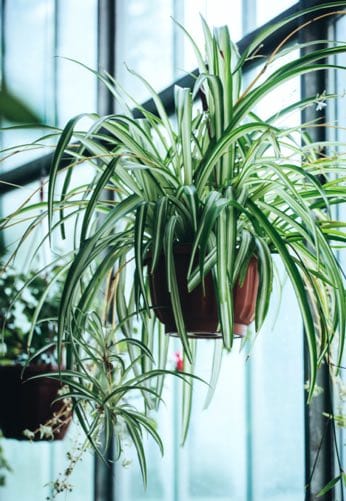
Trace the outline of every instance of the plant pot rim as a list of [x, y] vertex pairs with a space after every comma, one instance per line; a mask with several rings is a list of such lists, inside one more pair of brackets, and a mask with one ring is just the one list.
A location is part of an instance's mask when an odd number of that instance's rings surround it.
[[[182, 255], [187, 254], [191, 252], [193, 248], [193, 243], [183, 242], [182, 243], [178, 242], [173, 245], [173, 250], [174, 254]], [[147, 252], [144, 261], [146, 265], [148, 263], [146, 262], [152, 258], [152, 250], [148, 250]], [[252, 258], [258, 260], [257, 254], [253, 253], [251, 257]], [[165, 253], [163, 249], [162, 250], [160, 255], [164, 255]]]
[[[173, 249], [175, 254], [187, 254], [192, 251], [193, 245], [193, 243], [180, 243], [178, 242], [173, 245]], [[152, 251], [151, 249], [147, 251], [147, 252], [144, 259], [144, 262], [147, 266], [148, 262], [152, 259]], [[165, 255], [164, 249], [162, 249], [160, 255], [161, 256]]]

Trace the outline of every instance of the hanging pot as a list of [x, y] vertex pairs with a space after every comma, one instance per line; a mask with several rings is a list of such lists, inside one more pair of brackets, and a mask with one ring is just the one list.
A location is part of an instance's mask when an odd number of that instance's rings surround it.
[[[191, 245], [183, 244], [174, 248], [174, 259], [178, 288], [186, 329], [190, 337], [199, 338], [210, 338], [221, 337], [218, 327], [219, 323], [217, 301], [211, 272], [205, 276], [204, 286], [205, 294], [201, 283], [192, 292], [188, 292], [186, 279], [191, 255]], [[250, 261], [242, 287], [238, 282], [233, 291], [234, 305], [234, 335], [239, 336], [245, 336], [246, 328], [254, 319], [259, 280], [257, 260], [254, 256]], [[164, 255], [162, 255], [153, 274], [149, 275], [150, 288], [152, 303], [156, 316], [165, 326], [166, 333], [176, 335], [177, 330], [168, 289], [166, 273], [166, 264]], [[148, 262], [150, 270], [150, 256]]]
[[[22, 377], [23, 366], [19, 365], [7, 366], [0, 366], [0, 392], [2, 401], [0, 411], [0, 428], [5, 437], [21, 440], [28, 439], [23, 434], [24, 430], [35, 431], [54, 417], [54, 413], [58, 413], [62, 409], [64, 404], [60, 401], [52, 403], [58, 396], [58, 392], [62, 385], [58, 380], [46, 377], [30, 381], [26, 381], [30, 378], [47, 372], [52, 372], [58, 369], [49, 365], [33, 365], [27, 366]], [[60, 425], [53, 433], [54, 440], [60, 440], [64, 438], [71, 419], [68, 419], [65, 423]], [[38, 432], [32, 440], [46, 440], [47, 438], [41, 438]]]

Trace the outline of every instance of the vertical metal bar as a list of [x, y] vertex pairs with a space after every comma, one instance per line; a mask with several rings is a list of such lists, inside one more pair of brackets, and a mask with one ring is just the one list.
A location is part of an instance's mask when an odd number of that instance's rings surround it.
[[[336, 442], [334, 446], [335, 455], [334, 453], [335, 475], [337, 474], [338, 461], [341, 460], [341, 464], [345, 464], [345, 449], [344, 445], [345, 441], [344, 427], [336, 427], [334, 439]], [[340, 100], [337, 98], [332, 101], [332, 106], [328, 106], [328, 119], [333, 123], [339, 123], [345, 118], [345, 114], [340, 109]], [[335, 18], [328, 28], [328, 40], [339, 40], [338, 36], [346, 26], [346, 23], [339, 18]], [[331, 70], [328, 75], [329, 90], [337, 95], [344, 90], [342, 86], [340, 89], [339, 76], [339, 72]], [[337, 141], [342, 141], [343, 133], [338, 127], [328, 130], [328, 138]], [[346, 498], [346, 487], [343, 481], [337, 484], [336, 489], [340, 496], [340, 501]], [[342, 220], [345, 214], [344, 210], [337, 204], [334, 210], [336, 220]], [[336, 252], [341, 268], [345, 263], [345, 254], [341, 249]], [[340, 406], [343, 408], [341, 397], [336, 394], [334, 396], [333, 407]], [[333, 59], [333, 63], [340, 64], [340, 55], [335, 55]], [[341, 364], [344, 368], [345, 364], [345, 357]], [[344, 381], [344, 373], [339, 375]], [[339, 21], [340, 26], [337, 25]], [[335, 498], [337, 493], [336, 491]]]
[[[328, 366], [324, 365], [318, 370], [317, 385], [323, 388], [323, 393], [313, 400], [310, 405], [305, 404], [305, 467], [306, 501], [314, 500], [316, 495], [334, 476], [333, 446], [331, 420], [323, 416], [323, 412], [332, 412], [332, 396], [329, 381]], [[301, 86], [302, 98], [319, 95], [327, 88], [327, 71], [310, 72], [301, 77]], [[328, 39], [328, 23], [319, 21], [300, 31], [300, 41], [305, 42]], [[326, 130], [322, 127], [311, 127], [308, 132], [314, 141], [326, 141]], [[309, 107], [302, 111], [302, 122], [316, 120], [316, 112], [315, 107]], [[305, 351], [304, 376], [306, 382], [309, 377], [309, 364], [307, 355], [307, 344], [305, 339], [304, 346]], [[302, 9], [312, 2], [301, 0]], [[325, 116], [320, 112], [321, 123], [325, 123]], [[310, 49], [303, 49], [303, 54]], [[332, 493], [328, 499], [332, 499]], [[315, 44], [314, 50], [318, 49]]]
[[[98, 71], [106, 71], [112, 75], [115, 75], [116, 71], [116, 0], [98, 0]], [[112, 95], [102, 82], [98, 81], [98, 87], [97, 91], [98, 95], [98, 112], [103, 115], [114, 113], [115, 109], [114, 99]]]
[[[98, 46], [98, 71], [105, 71], [115, 76], [116, 60], [116, 0], [98, 0], [97, 8], [98, 12], [97, 28]], [[115, 467], [113, 462], [114, 452], [114, 444], [112, 439], [104, 456], [109, 461], [106, 465], [95, 453], [94, 468], [94, 501], [115, 501]], [[103, 83], [98, 80], [97, 95], [97, 100], [98, 112], [102, 115], [107, 115], [115, 112], [115, 104], [113, 96]], [[110, 196], [108, 191], [105, 196]]]
[[112, 441], [111, 441], [107, 450], [105, 454], [105, 457], [108, 461], [106, 465], [95, 453], [94, 470], [94, 501], [115, 501], [114, 483], [114, 479], [115, 473], [112, 460], [114, 455], [114, 445]]

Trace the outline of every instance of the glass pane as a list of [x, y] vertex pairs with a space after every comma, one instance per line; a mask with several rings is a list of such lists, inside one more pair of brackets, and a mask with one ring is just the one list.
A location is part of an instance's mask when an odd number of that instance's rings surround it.
[[[248, 404], [251, 415], [251, 432], [252, 438], [250, 462], [249, 466], [252, 472], [249, 482], [253, 501], [304, 501], [304, 408], [303, 403], [306, 398], [303, 387], [304, 377], [303, 362], [303, 328], [294, 293], [290, 284], [286, 282], [281, 292], [277, 285], [272, 294], [271, 314], [255, 343], [251, 355], [251, 363], [249, 368], [250, 390]], [[286, 280], [282, 265], [277, 263], [282, 282]]]
[[[14, 471], [7, 474], [5, 487], [0, 487], [0, 501], [16, 501], [22, 499], [26, 501], [36, 501], [40, 499], [46, 499], [51, 493], [51, 483], [63, 477], [64, 472], [69, 464], [66, 453], [76, 451], [77, 437], [76, 430], [71, 429], [63, 441], [52, 442], [32, 443], [21, 441], [2, 439], [5, 457]], [[72, 476], [68, 481], [72, 486], [72, 492], [69, 492], [66, 499], [70, 501], [93, 501], [93, 475], [94, 459], [92, 454], [86, 453], [83, 458], [76, 466]]]
[[51, 444], [45, 443], [32, 444], [28, 442], [5, 439], [1, 439], [4, 450], [5, 457], [13, 471], [6, 475], [6, 485], [0, 488], [0, 501], [16, 501], [20, 499], [25, 499], [25, 501], [36, 501], [39, 499], [45, 499], [50, 493], [49, 487], [46, 485], [50, 479], [50, 452]]
[[256, 4], [256, 8], [257, 26], [260, 26], [276, 16], [294, 4], [297, 3], [296, 0], [277, 0], [274, 2], [270, 2], [267, 0], [257, 0]]
[[[63, 57], [69, 57], [92, 67], [97, 68], [97, 0], [75, 0], [55, 2], [51, 0], [33, 0], [29, 2], [22, 0], [15, 0], [6, 3], [4, 37], [5, 43], [4, 74], [9, 90], [29, 104], [47, 125], [55, 125], [58, 120], [60, 126], [66, 123], [67, 119], [81, 112], [95, 112], [97, 107], [96, 94], [97, 83], [94, 75], [76, 63], [64, 60]], [[47, 134], [46, 130], [37, 129], [8, 130], [2, 132], [2, 144], [3, 148], [30, 143], [37, 138]], [[17, 152], [0, 165], [2, 169], [9, 169], [42, 155], [48, 151], [37, 147], [21, 153]], [[76, 23], [76, 19], [83, 16], [83, 23]], [[55, 29], [55, 16], [57, 16], [57, 33]]]
[[170, 17], [173, 13], [171, 0], [120, 0], [117, 4], [117, 77], [128, 92], [141, 102], [148, 98], [149, 93], [140, 81], [128, 72], [125, 65], [134, 70], [149, 81], [157, 92], [173, 82], [173, 23]]
[[[4, 18], [5, 25], [4, 36], [5, 49], [4, 68], [4, 77], [10, 91], [30, 106], [45, 122], [55, 124], [53, 87], [54, 80], [54, 0], [33, 0], [29, 3], [25, 0], [14, 0], [6, 3]], [[6, 148], [16, 145], [29, 143], [43, 134], [36, 129], [16, 130], [2, 132], [2, 146]], [[43, 153], [36, 149], [22, 154], [16, 154], [2, 163], [2, 169], [10, 169]]]
[[12, 0], [6, 3], [5, 18], [5, 50], [4, 71], [7, 84], [10, 90], [28, 103], [44, 118], [54, 121], [54, 114], [52, 117], [52, 92], [54, 61], [53, 45], [54, 41], [54, 0], [32, 0], [28, 2], [24, 0]]
[[143, 101], [150, 95], [144, 86], [126, 70], [124, 63], [146, 78], [157, 92], [171, 84], [173, 80], [186, 74], [197, 66], [192, 46], [180, 28], [176, 26], [172, 20], [171, 16], [183, 25], [195, 39], [203, 51], [203, 36], [200, 15], [204, 17], [211, 26], [229, 25], [232, 37], [235, 42], [241, 37], [241, 0], [234, 0], [230, 9], [228, 0], [199, 0], [192, 2], [185, 2], [181, 0], [167, 1], [132, 0], [128, 1], [122, 0], [117, 5], [117, 77], [129, 93], [136, 96], [136, 100]]
[[[201, 23], [200, 15], [203, 16], [211, 27], [216, 27], [224, 25], [228, 25], [231, 37], [234, 42], [238, 41], [242, 36], [242, 4], [241, 0], [233, 0], [230, 4], [229, 0], [202, 0], [194, 2], [184, 2], [183, 18], [181, 21], [197, 42], [201, 50], [204, 51], [203, 33]], [[184, 66], [180, 62], [180, 67], [190, 71], [197, 66], [196, 60], [193, 49], [187, 39], [184, 35], [180, 35], [182, 38], [184, 58]]]
[[[180, 479], [177, 487], [179, 493], [176, 499], [183, 499], [189, 501], [205, 501], [209, 500], [226, 501], [230, 499], [237, 501], [242, 501], [246, 493], [246, 461], [247, 439], [247, 420], [245, 402], [246, 389], [245, 366], [245, 353], [238, 350], [236, 345], [233, 352], [229, 355], [224, 356], [223, 365], [218, 384], [213, 400], [208, 409], [203, 410], [206, 393], [204, 385], [196, 383], [194, 398], [194, 405], [189, 438], [185, 447], [179, 450], [178, 462]], [[209, 371], [215, 342], [221, 341], [200, 341], [199, 347], [198, 374], [208, 382], [210, 376]]]
[[[57, 67], [58, 75], [57, 96], [58, 122], [60, 126], [65, 125], [68, 119], [80, 113], [89, 112], [95, 112], [97, 108], [97, 80], [95, 75], [79, 65], [79, 62], [97, 70], [97, 0], [59, 0], [58, 5], [58, 28]], [[76, 60], [76, 62], [69, 61], [63, 58], [70, 58]], [[82, 18], [83, 22], [76, 22]]]
[[115, 498], [124, 501], [175, 501], [175, 494], [176, 486], [173, 480], [177, 473], [177, 465], [175, 461], [175, 454], [179, 441], [177, 426], [176, 416], [173, 412], [173, 402], [176, 396], [177, 386], [177, 382], [167, 378], [165, 385], [165, 389], [164, 400], [166, 405], [162, 405], [158, 414], [154, 416], [158, 424], [158, 430], [164, 439], [165, 453], [162, 458], [156, 444], [151, 440], [146, 441], [145, 444], [148, 472], [148, 485], [146, 491], [141, 480], [141, 475], [134, 447], [129, 447], [125, 450], [126, 466], [116, 464]]

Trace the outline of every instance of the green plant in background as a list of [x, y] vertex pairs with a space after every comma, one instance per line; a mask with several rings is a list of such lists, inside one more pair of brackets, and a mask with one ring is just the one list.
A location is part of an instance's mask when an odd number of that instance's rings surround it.
[[74, 402], [74, 410], [87, 437], [83, 447], [87, 449], [89, 441], [105, 462], [104, 452], [113, 438], [115, 442], [115, 452], [113, 460], [121, 460], [124, 466], [127, 462], [127, 449], [129, 441], [133, 445], [137, 455], [144, 483], [147, 481], [147, 467], [143, 442], [144, 434], [151, 437], [157, 444], [163, 455], [163, 446], [152, 411], [158, 408], [160, 400], [160, 389], [163, 377], [170, 373], [184, 381], [188, 375], [167, 370], [151, 369], [143, 371], [141, 367], [155, 363], [150, 349], [142, 342], [133, 338], [124, 338], [118, 328], [104, 321], [95, 313], [89, 313], [83, 327], [86, 331], [77, 343], [74, 350], [76, 355], [74, 369], [61, 370], [49, 375], [64, 382], [71, 389], [59, 398], [72, 398]]
[[[57, 326], [56, 322], [59, 308], [59, 303], [62, 287], [62, 280], [55, 281], [54, 287], [49, 287], [49, 279], [37, 272], [22, 273], [10, 267], [2, 267], [0, 274], [0, 285], [1, 289], [0, 302], [1, 349], [0, 364], [25, 363], [36, 353], [48, 345], [56, 343]], [[46, 352], [33, 362], [56, 362], [53, 353]], [[50, 272], [58, 273], [61, 268], [56, 268]]]
[[36, 113], [23, 101], [8, 90], [4, 82], [2, 82], [2, 87], [0, 90], [0, 119], [7, 120], [11, 122], [26, 123], [30, 123], [34, 125], [38, 125], [42, 123], [40, 119]]
[[[321, 110], [327, 100], [337, 97], [328, 93], [298, 100], [269, 117], [256, 114], [256, 108], [281, 84], [312, 71], [345, 69], [325, 61], [346, 51], [346, 45], [337, 41], [301, 44], [286, 39], [267, 57], [259, 57], [263, 41], [285, 24], [303, 15], [307, 16], [319, 11], [343, 6], [345, 2], [331, 2], [302, 11], [262, 31], [240, 55], [225, 26], [211, 31], [204, 21], [205, 56], [189, 36], [200, 68], [193, 89], [175, 87], [175, 118], [168, 117], [160, 97], [142, 77], [137, 76], [150, 92], [156, 108], [155, 114], [144, 109], [108, 74], [94, 72], [123, 107], [123, 114], [100, 116], [96, 114], [80, 115], [70, 120], [59, 137], [50, 171], [48, 203], [45, 207], [51, 237], [59, 232], [65, 239], [67, 222], [74, 220], [74, 248], [58, 312], [58, 353], [66, 352], [66, 370], [60, 373], [69, 385], [79, 420], [91, 442], [102, 412], [102, 426], [110, 437], [118, 419], [124, 422], [137, 450], [144, 478], [146, 473], [139, 427], [144, 427], [162, 445], [150, 421], [118, 403], [117, 398], [135, 389], [141, 394], [148, 410], [160, 397], [169, 344], [162, 326], [152, 310], [148, 280], [163, 255], [175, 321], [183, 349], [186, 370], [193, 370], [195, 343], [188, 339], [177, 283], [174, 250], [179, 243], [191, 245], [190, 265], [186, 278], [190, 292], [203, 281], [211, 270], [214, 282], [223, 346], [228, 352], [233, 346], [234, 308], [232, 290], [238, 279], [242, 279], [253, 255], [258, 259], [260, 282], [255, 318], [255, 330], [260, 330], [266, 317], [271, 299], [274, 255], [280, 257], [295, 292], [304, 323], [310, 363], [309, 402], [313, 394], [318, 366], [332, 360], [339, 366], [343, 354], [346, 316], [343, 276], [333, 250], [334, 243], [345, 244], [344, 224], [335, 220], [332, 208], [346, 200], [345, 177], [345, 158], [341, 144], [314, 142], [307, 133], [308, 127], [319, 126], [318, 122], [285, 127], [285, 120], [291, 113], [311, 107]], [[121, 342], [135, 374], [129, 382], [117, 352], [113, 361], [103, 358], [99, 342], [109, 343], [99, 329], [92, 328], [97, 349], [90, 351], [90, 314], [100, 303], [100, 290], [106, 283], [111, 299], [105, 318], [110, 317], [122, 334]], [[72, 173], [84, 163], [94, 166], [95, 176], [89, 184], [83, 180], [78, 188], [71, 185]], [[192, 386], [185, 383], [183, 419], [184, 439], [188, 428]], [[243, 84], [245, 64], [258, 57], [257, 75], [248, 85]], [[216, 383], [220, 365], [222, 344], [215, 344], [211, 394]], [[287, 56], [304, 47], [311, 47], [309, 53], [287, 62]], [[86, 115], [93, 123], [85, 133], [78, 124]], [[86, 414], [79, 406], [79, 400], [94, 402]], [[107, 363], [112, 365], [117, 375], [111, 382], [107, 375]], [[62, 159], [69, 156], [72, 162], [60, 173]], [[23, 217], [21, 209], [2, 224]], [[95, 374], [86, 370], [89, 359], [93, 359]], [[203, 106], [193, 106], [199, 96]], [[142, 115], [135, 119], [132, 108]], [[321, 156], [321, 147], [330, 152]], [[59, 190], [58, 172], [63, 181]], [[111, 336], [113, 349], [118, 345]], [[156, 385], [147, 384], [153, 377]]]
[[159, 434], [154, 412], [158, 407], [161, 399], [160, 395], [164, 377], [169, 374], [177, 377], [188, 384], [187, 379], [191, 375], [167, 370], [149, 369], [143, 371], [143, 367], [154, 364], [153, 355], [148, 347], [140, 341], [133, 338], [124, 338], [119, 328], [94, 312], [89, 312], [83, 324], [84, 334], [74, 347], [75, 361], [73, 370], [64, 369], [48, 375], [63, 382], [69, 390], [64, 392], [59, 399], [73, 399], [73, 408], [79, 423], [86, 436], [85, 440], [74, 453], [68, 452], [68, 465], [63, 472], [52, 484], [52, 500], [61, 492], [72, 490], [71, 477], [76, 466], [91, 445], [106, 464], [105, 452], [113, 439], [116, 448], [112, 461], [119, 461], [125, 468], [131, 461], [128, 456], [130, 443], [134, 448], [137, 455], [144, 484], [147, 482], [147, 464], [143, 442], [145, 437], [151, 437], [156, 443], [163, 455], [163, 444]]
[[[56, 365], [57, 359], [54, 350], [57, 333], [57, 318], [60, 296], [62, 288], [62, 281], [58, 279], [54, 280], [54, 287], [50, 286], [47, 278], [38, 272], [23, 273], [6, 264], [4, 258], [0, 270], [0, 365], [6, 365], [34, 363]], [[6, 482], [6, 476], [12, 469], [6, 459], [2, 444], [2, 435], [0, 430], [0, 486], [4, 486]], [[55, 267], [53, 272], [57, 273], [61, 268]], [[71, 411], [67, 414], [69, 420]], [[5, 400], [2, 405], [7, 405]], [[39, 356], [34, 357], [38, 352]], [[30, 432], [33, 438], [34, 433]]]

